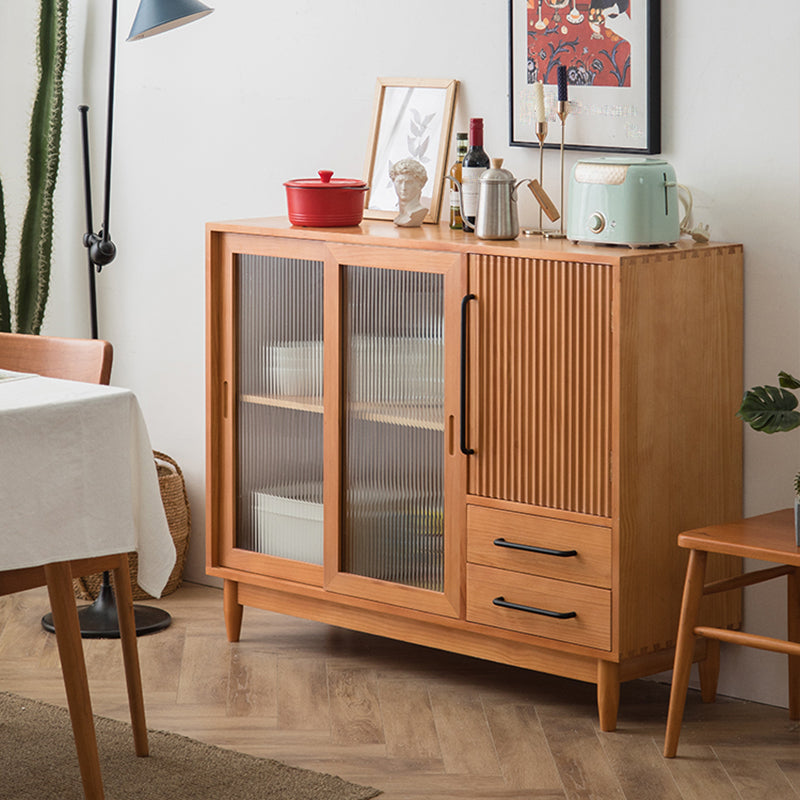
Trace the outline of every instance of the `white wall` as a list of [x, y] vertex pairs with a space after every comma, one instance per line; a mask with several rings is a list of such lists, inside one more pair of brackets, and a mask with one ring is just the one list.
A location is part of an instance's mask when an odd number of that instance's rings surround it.
[[[458, 4], [417, 0], [396, 3], [341, 0], [266, 3], [261, 0], [211, 0], [216, 13], [196, 23], [139, 43], [124, 43], [138, 3], [121, 0], [111, 232], [119, 248], [119, 258], [98, 277], [100, 334], [115, 344], [114, 383], [134, 388], [144, 409], [154, 446], [177, 458], [188, 480], [195, 531], [186, 575], [204, 580], [204, 222], [212, 220], [285, 214], [283, 181], [329, 167], [342, 176], [362, 175], [376, 76], [457, 78], [461, 83], [455, 127], [463, 131], [470, 115], [486, 118], [486, 150], [502, 157], [517, 177], [537, 174], [535, 150], [508, 147], [507, 5], [504, 0], [461, 0]], [[663, 153], [695, 195], [695, 219], [710, 223], [714, 239], [744, 242], [746, 258], [746, 380], [749, 385], [773, 380], [778, 370], [800, 371], [800, 110], [792, 80], [800, 7], [784, 3], [780, 20], [758, 24], [750, 0], [727, 0], [724, 4], [669, 0], [662, 10]], [[53, 279], [45, 333], [88, 335], [85, 252], [80, 243], [84, 225], [77, 104], [91, 104], [96, 216], [99, 220], [110, 2], [72, 0], [70, 15], [70, 47]], [[33, 83], [35, 2], [0, 2], [0, 170], [6, 190], [11, 243], [18, 235], [24, 189], [27, 116]], [[746, 431], [746, 514], [757, 514], [791, 504], [791, 477], [800, 466], [800, 435], [760, 436]], [[724, 651], [720, 692], [785, 705], [784, 657], [736, 648]], [[745, 624], [781, 636], [786, 612], [782, 585], [748, 589]], [[538, 216], [531, 200], [524, 203], [521, 223], [533, 225]], [[545, 171], [557, 182], [557, 154], [548, 151]]]

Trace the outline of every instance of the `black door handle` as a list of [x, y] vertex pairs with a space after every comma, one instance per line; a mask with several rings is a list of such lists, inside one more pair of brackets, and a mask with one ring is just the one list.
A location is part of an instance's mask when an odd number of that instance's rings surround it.
[[467, 308], [469, 301], [477, 299], [475, 294], [469, 293], [462, 298], [461, 306], [460, 379], [460, 447], [462, 454], [471, 455], [476, 451], [467, 445], [466, 424], [467, 367], [466, 351], [467, 343]]

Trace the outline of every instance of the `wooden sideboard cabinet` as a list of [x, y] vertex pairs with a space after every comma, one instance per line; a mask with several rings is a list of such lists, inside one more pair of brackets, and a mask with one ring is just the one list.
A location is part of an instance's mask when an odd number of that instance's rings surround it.
[[[280, 218], [213, 223], [207, 226], [207, 572], [224, 580], [224, 613], [230, 641], [239, 640], [243, 606], [257, 607], [597, 684], [601, 729], [616, 727], [620, 682], [670, 669], [686, 561], [675, 540], [680, 531], [742, 517], [742, 430], [735, 414], [742, 392], [742, 246], [686, 243], [659, 249], [591, 248], [537, 237], [489, 243], [440, 225], [409, 229], [371, 220], [347, 229], [301, 229]], [[735, 628], [741, 621], [741, 598], [731, 593], [706, 599], [704, 625]], [[706, 689], [714, 690], [717, 655], [702, 642], [695, 653]], [[739, 560], [719, 556], [708, 570], [719, 579], [739, 573]]]

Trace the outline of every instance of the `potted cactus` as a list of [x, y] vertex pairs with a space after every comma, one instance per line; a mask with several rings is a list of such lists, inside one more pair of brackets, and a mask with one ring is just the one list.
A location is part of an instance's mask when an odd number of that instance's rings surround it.
[[[39, 334], [41, 328], [49, 291], [54, 215], [53, 200], [58, 172], [61, 141], [63, 97], [63, 75], [67, 52], [67, 28], [68, 0], [40, 0], [37, 52], [38, 82], [31, 115], [28, 157], [28, 175], [29, 195], [20, 238], [20, 254], [16, 281], [14, 329], [18, 332]], [[0, 331], [12, 331], [10, 292], [4, 268], [7, 235], [3, 191], [0, 184]]]
[[[770, 434], [791, 430], [800, 427], [800, 412], [798, 408], [798, 397], [794, 392], [800, 388], [800, 380], [785, 372], [781, 371], [778, 376], [779, 387], [769, 385], [753, 387], [746, 392], [737, 415], [750, 425], [755, 430]], [[800, 472], [794, 477], [794, 502], [796, 543], [800, 548]]]

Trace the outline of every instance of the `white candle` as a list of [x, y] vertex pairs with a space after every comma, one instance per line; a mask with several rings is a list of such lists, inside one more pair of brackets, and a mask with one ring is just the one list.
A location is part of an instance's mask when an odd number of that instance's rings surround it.
[[546, 120], [545, 113], [544, 92], [542, 81], [537, 81], [534, 85], [534, 103], [536, 115], [536, 120], [539, 124]]

